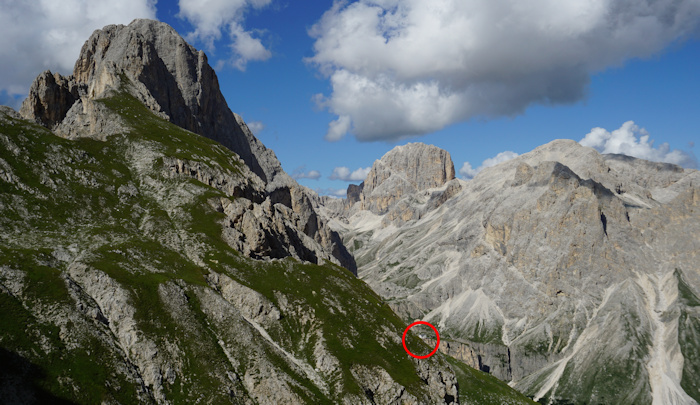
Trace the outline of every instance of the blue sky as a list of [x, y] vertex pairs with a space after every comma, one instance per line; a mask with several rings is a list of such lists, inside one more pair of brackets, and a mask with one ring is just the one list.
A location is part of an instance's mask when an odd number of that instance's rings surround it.
[[[154, 17], [173, 26], [195, 46], [206, 51], [211, 65], [216, 67], [222, 91], [231, 109], [242, 115], [263, 142], [276, 153], [287, 173], [319, 178], [298, 178], [300, 183], [324, 193], [347, 189], [350, 172], [358, 179], [373, 162], [396, 145], [418, 141], [436, 145], [450, 151], [457, 171], [470, 177], [487, 158], [492, 162], [527, 152], [556, 138], [580, 139], [602, 151], [620, 152], [697, 167], [694, 144], [700, 140], [700, 41], [700, 4], [697, 0], [625, 2], [621, 0], [593, 0], [562, 2], [547, 0], [460, 1], [454, 0], [365, 0], [353, 2], [305, 1], [302, 7], [287, 0], [125, 1], [117, 10], [112, 2], [72, 0], [75, 13], [61, 15], [46, 1], [24, 4], [4, 1], [0, 7], [0, 35], [16, 38], [15, 45], [0, 44], [0, 70], [4, 78], [0, 84], [0, 102], [15, 106], [23, 98], [33, 77], [46, 68], [68, 74], [88, 33], [108, 23], [127, 23], [134, 17]], [[37, 42], [49, 45], [40, 47], [30, 45]]]

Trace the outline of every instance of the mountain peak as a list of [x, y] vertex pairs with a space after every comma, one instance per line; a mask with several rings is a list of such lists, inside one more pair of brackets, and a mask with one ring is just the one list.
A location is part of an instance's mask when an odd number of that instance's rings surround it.
[[432, 145], [417, 142], [404, 145], [397, 146], [385, 154], [379, 161], [382, 165], [387, 166], [394, 172], [401, 173], [410, 181], [415, 184], [416, 190], [423, 190], [441, 186], [451, 179], [455, 178], [455, 169], [450, 155], [447, 151]]
[[83, 46], [72, 75], [66, 77], [46, 71], [35, 80], [20, 112], [23, 117], [41, 124], [61, 136], [68, 138], [90, 137], [104, 140], [110, 136], [128, 132], [130, 127], [119, 112], [106, 107], [102, 101], [125, 93], [134, 97], [157, 116], [185, 129], [218, 142], [238, 155], [252, 172], [245, 175], [260, 177], [263, 190], [259, 190], [269, 206], [281, 205], [294, 224], [291, 239], [299, 238], [301, 232], [313, 240], [304, 242], [314, 251], [323, 251], [320, 255], [301, 256], [312, 261], [330, 259], [353, 271], [356, 267], [353, 259], [342, 244], [337, 234], [329, 230], [316, 213], [307, 192], [285, 173], [273, 151], [265, 147], [251, 132], [241, 117], [230, 110], [220, 90], [216, 74], [208, 62], [205, 53], [191, 46], [170, 25], [152, 20], [138, 19], [127, 25], [109, 25], [93, 33]]
[[291, 178], [284, 173], [274, 153], [266, 148], [250, 131], [240, 118], [231, 112], [220, 90], [216, 74], [208, 63], [205, 53], [191, 46], [169, 25], [154, 20], [138, 19], [127, 25], [109, 25], [93, 33], [83, 46], [71, 76], [66, 77], [46, 71], [34, 81], [20, 112], [24, 117], [56, 130], [67, 116], [73, 122], [80, 122], [93, 129], [77, 134], [73, 128], [62, 128], [55, 132], [67, 137], [93, 136], [97, 133], [95, 119], [87, 119], [85, 115], [96, 115], [92, 101], [106, 97], [113, 91], [127, 91], [136, 97], [154, 113], [181, 127], [219, 142], [239, 155], [256, 175], [268, 184], [274, 184], [274, 188], [291, 185]]
[[378, 214], [385, 214], [392, 205], [406, 195], [433, 188], [440, 187], [455, 178], [455, 169], [449, 152], [435, 146], [422, 143], [410, 143], [405, 145], [395, 147], [381, 158], [375, 162], [364, 183], [363, 192], [365, 203], [365, 208]]

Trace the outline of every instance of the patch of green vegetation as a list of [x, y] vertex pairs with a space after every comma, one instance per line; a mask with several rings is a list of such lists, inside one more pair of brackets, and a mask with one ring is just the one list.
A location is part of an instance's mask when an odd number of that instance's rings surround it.
[[[26, 176], [33, 171], [33, 163], [45, 161], [52, 145], [68, 146], [71, 142], [57, 137], [47, 129], [37, 124], [24, 120], [19, 120], [7, 117], [7, 120], [0, 120], [0, 134], [6, 136], [10, 144], [7, 144], [0, 138], [0, 156], [13, 169], [14, 175], [19, 177], [28, 187], [44, 192], [52, 191], [49, 187], [43, 184], [37, 176]], [[1, 191], [16, 190], [3, 180], [0, 183]]]
[[394, 283], [400, 286], [410, 289], [416, 288], [420, 284], [422, 280], [414, 273], [410, 273], [406, 276], [402, 277], [395, 280]]
[[[95, 268], [103, 271], [122, 285], [131, 290], [132, 294], [133, 304], [137, 311], [135, 316], [141, 327], [147, 334], [160, 335], [162, 330], [172, 330], [177, 328], [172, 324], [168, 311], [164, 308], [158, 293], [159, 285], [167, 281], [181, 280], [191, 285], [207, 285], [204, 277], [208, 272], [204, 269], [191, 263], [189, 259], [153, 240], [136, 238], [117, 245], [105, 245], [96, 250], [88, 264]], [[154, 266], [155, 270], [149, 270], [148, 266]]]
[[[234, 159], [234, 154], [217, 142], [179, 127], [157, 116], [141, 103], [137, 98], [130, 94], [123, 87], [122, 91], [116, 92], [106, 98], [98, 100], [111, 110], [121, 116], [132, 129], [128, 138], [135, 141], [153, 141], [163, 148], [164, 155], [186, 160], [200, 161], [205, 157], [219, 165], [222, 169], [227, 170], [234, 174], [240, 174], [240, 163]], [[122, 81], [126, 83], [130, 80], [126, 76], [122, 76]]]
[[[196, 287], [188, 286], [186, 295], [187, 299], [187, 307], [182, 309], [188, 313], [188, 325], [178, 321], [168, 312], [168, 326], [160, 329], [160, 338], [166, 338], [179, 337], [178, 341], [181, 352], [184, 357], [182, 373], [172, 384], [166, 383], [167, 396], [174, 404], [188, 404], [196, 402], [202, 397], [202, 393], [208, 393], [215, 403], [230, 403], [221, 387], [222, 383], [215, 375], [224, 375], [232, 368], [225, 353], [218, 343], [218, 338], [203, 310], [200, 302], [195, 291]], [[239, 380], [236, 384], [239, 392], [245, 392]]]
[[61, 271], [57, 268], [58, 264], [47, 249], [36, 250], [28, 249], [6, 249], [0, 250], [0, 263], [15, 269], [21, 269], [26, 274], [24, 294], [28, 295], [35, 302], [42, 301], [48, 303], [72, 303], [64, 282], [60, 276]]
[[364, 244], [361, 240], [357, 239], [356, 238], [353, 242], [353, 252], [360, 249], [364, 246]]
[[445, 337], [463, 341], [501, 346], [505, 346], [502, 339], [502, 327], [498, 325], [487, 326], [482, 320], [473, 322], [468, 328], [459, 328], [452, 326], [448, 326], [444, 331]]
[[684, 358], [681, 386], [685, 392], [695, 400], [700, 402], [700, 380], [697, 378], [700, 374], [700, 353], [698, 349], [700, 345], [700, 299], [683, 278], [682, 272], [678, 269], [674, 272], [678, 282], [678, 290], [680, 311], [680, 315], [678, 323], [678, 337], [680, 348]]
[[358, 257], [356, 256], [356, 262], [358, 269], [376, 260], [377, 254], [382, 244], [376, 245], [362, 255]]
[[[3, 315], [0, 319], [0, 346], [12, 351], [35, 352], [39, 351], [37, 343], [28, 332], [37, 322], [34, 316], [27, 309], [23, 307], [21, 302], [16, 298], [7, 293], [0, 291], [0, 310]], [[49, 332], [49, 336], [53, 335]]]
[[[106, 143], [90, 139], [68, 140], [56, 136], [46, 129], [23, 120], [13, 120], [14, 125], [5, 125], [0, 128], [0, 133], [7, 135], [15, 147], [11, 149], [0, 148], [0, 152], [13, 170], [13, 184], [0, 181], [4, 189], [0, 196], [0, 201], [5, 208], [2, 223], [7, 226], [40, 230], [44, 232], [73, 232], [75, 227], [92, 227], [98, 222], [104, 225], [124, 219], [129, 210], [121, 209], [117, 189], [132, 180], [130, 172], [123, 159], [123, 148], [118, 136], [112, 142]], [[102, 221], [93, 221], [96, 214], [102, 215]]]
[[[576, 364], [568, 364], [560, 380], [560, 384], [552, 400], [558, 404], [591, 402], [589, 403], [639, 404], [650, 403], [651, 399], [649, 395], [650, 389], [646, 372], [645, 365], [637, 359], [630, 358], [622, 359], [614, 359], [599, 356], [587, 365], [586, 373], [576, 369]], [[573, 374], [580, 378], [573, 378]], [[550, 399], [549, 393], [546, 399]]]
[[489, 374], [476, 370], [469, 366], [459, 361], [448, 356], [444, 356], [454, 371], [456, 375], [459, 385], [459, 397], [460, 403], [485, 405], [522, 404], [535, 404], [535, 402], [510, 387], [504, 382]]
[[490, 328], [486, 327], [483, 323], [479, 322], [474, 328], [472, 332], [470, 340], [479, 343], [502, 345], [504, 345], [502, 338], [502, 327], [494, 327]]
[[[567, 363], [553, 398], [563, 402], [588, 403], [640, 404], [651, 403], [649, 380], [645, 360], [648, 355], [648, 347], [651, 347], [651, 338], [647, 332], [638, 328], [640, 321], [630, 308], [621, 308], [614, 313], [615, 319], [611, 314], [603, 328], [612, 332], [610, 345], [596, 347], [584, 357], [575, 357]], [[608, 347], [617, 347], [618, 351], [610, 352]]]
[[540, 355], [544, 355], [548, 354], [549, 342], [541, 340], [530, 340], [518, 347], [521, 349], [523, 355], [527, 356]]
[[[123, 403], [136, 403], [137, 386], [123, 375], [104, 365], [121, 361], [99, 339], [89, 334], [80, 335], [81, 347], [69, 348], [62, 339], [59, 327], [39, 320], [15, 297], [0, 291], [0, 311], [3, 315], [0, 321], [0, 357], [3, 361], [5, 371], [15, 384], [18, 391], [25, 391], [53, 403], [99, 403], [105, 400], [113, 399]], [[69, 311], [74, 304], [68, 295], [64, 282], [60, 278], [57, 270], [38, 264], [36, 258], [26, 251], [13, 251], [1, 250], [0, 255], [6, 265], [25, 271], [24, 292], [33, 304], [50, 306], [54, 312]], [[0, 394], [4, 388], [0, 383]], [[72, 333], [70, 324], [66, 327]]]
[[684, 279], [682, 273], [680, 269], [676, 269], [674, 273], [678, 283], [678, 288], [679, 300], [682, 305], [689, 307], [700, 307], [700, 299], [691, 288]]

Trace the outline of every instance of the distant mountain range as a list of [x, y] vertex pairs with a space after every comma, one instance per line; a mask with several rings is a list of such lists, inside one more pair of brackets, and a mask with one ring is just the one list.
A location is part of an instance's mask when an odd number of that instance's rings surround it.
[[[70, 77], [45, 72], [37, 77], [19, 113], [7, 107], [0, 108], [0, 358], [0, 404], [143, 404], [233, 403], [238, 404], [378, 404], [533, 403], [504, 383], [442, 354], [418, 361], [403, 350], [402, 335], [407, 325], [356, 274], [356, 264], [339, 237], [318, 213], [318, 197], [288, 177], [274, 154], [254, 137], [241, 118], [229, 110], [205, 54], [188, 45], [171, 27], [155, 21], [137, 20], [126, 26], [108, 26], [89, 37]], [[418, 354], [432, 349], [414, 333], [407, 334], [406, 344]]]
[[[320, 197], [286, 175], [277, 159], [228, 108], [204, 53], [191, 46], [165, 23], [137, 19], [128, 26], [112, 25], [97, 31], [86, 41], [71, 76], [43, 72], [37, 77], [20, 111], [0, 107], [0, 403], [53, 403], [420, 404], [532, 404], [530, 399], [549, 404], [698, 404], [700, 390], [700, 171], [618, 155], [602, 155], [573, 141], [558, 140], [482, 172], [471, 181], [458, 180], [448, 151], [418, 143], [396, 147], [374, 164], [363, 184], [349, 186], [345, 200]], [[440, 352], [426, 360], [413, 359], [403, 348], [403, 330], [414, 320], [429, 321], [441, 332]], [[405, 342], [415, 353], [428, 353], [437, 342], [431, 336], [411, 332]]]
[[456, 179], [448, 152], [420, 143], [397, 147], [375, 162], [364, 183], [348, 187], [347, 200], [320, 199], [321, 211], [355, 256], [359, 274], [404, 320], [422, 319], [436, 324], [443, 335], [441, 351], [492, 374], [535, 399], [547, 404], [696, 404], [700, 397], [700, 206], [700, 172], [665, 163], [656, 163], [619, 155], [602, 155], [573, 141], [559, 139], [509, 161], [484, 170], [471, 181]]

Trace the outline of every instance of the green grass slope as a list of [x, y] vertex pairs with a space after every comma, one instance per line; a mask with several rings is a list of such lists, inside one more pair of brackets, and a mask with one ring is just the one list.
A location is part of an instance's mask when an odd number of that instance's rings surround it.
[[[380, 392], [368, 392], [367, 373], [384, 370], [389, 385], [423, 403], [433, 402], [423, 368], [457, 373], [462, 403], [528, 403], [526, 399], [502, 383], [440, 355], [422, 362], [407, 356], [400, 342], [405, 323], [363, 282], [344, 269], [331, 264], [319, 266], [292, 260], [257, 261], [244, 257], [225, 242], [221, 230], [225, 217], [212, 202], [233, 197], [190, 176], [174, 174], [164, 162], [169, 157], [200, 163], [231, 180], [246, 183], [240, 160], [221, 145], [172, 125], [154, 115], [127, 93], [118, 93], [101, 102], [122, 116], [132, 130], [104, 141], [90, 139], [66, 140], [35, 124], [0, 113], [0, 357], [0, 402], [26, 403], [274, 403], [276, 394], [300, 403], [380, 403]], [[261, 308], [275, 308], [280, 316], [268, 318], [247, 312], [213, 282], [218, 277], [229, 279], [263, 302]], [[408, 335], [410, 347], [426, 346], [416, 336]]]

